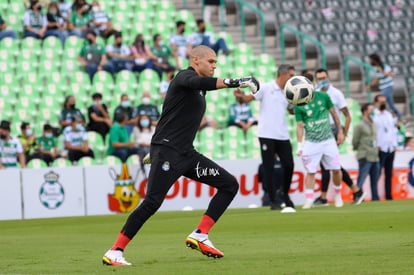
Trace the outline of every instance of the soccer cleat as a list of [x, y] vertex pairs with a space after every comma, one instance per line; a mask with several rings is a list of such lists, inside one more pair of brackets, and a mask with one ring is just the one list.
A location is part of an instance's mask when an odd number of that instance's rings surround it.
[[366, 193], [361, 190], [360, 190], [354, 194], [354, 204], [357, 205], [361, 204], [364, 200], [366, 196]]
[[203, 254], [209, 257], [218, 258], [224, 257], [224, 253], [219, 250], [215, 248], [211, 241], [208, 238], [208, 234], [204, 234], [193, 232], [187, 237], [185, 242], [187, 247], [198, 250], [199, 251]]
[[316, 206], [328, 206], [329, 204], [327, 200], [328, 199], [324, 199], [320, 197], [318, 197], [318, 198], [314, 200], [313, 204]]
[[343, 201], [341, 195], [342, 194], [336, 194], [334, 198], [335, 203], [335, 207], [339, 208], [342, 207], [343, 207]]
[[119, 266], [131, 265], [131, 263], [127, 262], [123, 256], [123, 252], [119, 250], [108, 250], [105, 254], [102, 259], [102, 261], [104, 265]]
[[313, 204], [313, 199], [306, 199], [305, 203], [302, 207], [302, 209], [308, 209], [312, 208]]

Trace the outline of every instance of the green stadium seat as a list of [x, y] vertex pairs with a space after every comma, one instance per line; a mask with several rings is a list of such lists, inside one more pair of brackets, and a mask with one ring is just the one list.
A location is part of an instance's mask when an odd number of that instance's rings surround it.
[[234, 56], [238, 58], [241, 56], [249, 56], [250, 58], [253, 57], [253, 50], [251, 46], [249, 44], [245, 43], [237, 43], [239, 44], [235, 44], [233, 51]]
[[72, 164], [68, 159], [64, 158], [60, 157], [62, 158], [58, 158], [53, 161], [52, 166], [53, 167], [61, 168], [70, 167], [72, 166]]
[[7, 49], [8, 56], [9, 55], [13, 55], [15, 58], [20, 52], [20, 40], [16, 39], [9, 38], [5, 38], [0, 41], [0, 49]]
[[108, 97], [112, 96], [112, 93], [114, 86], [113, 78], [111, 74], [105, 71], [100, 71], [96, 72], [93, 78], [92, 91], [101, 93], [104, 97]]
[[23, 2], [18, 1], [14, 1], [10, 3], [9, 3], [7, 12], [5, 13], [8, 14], [12, 14], [23, 17], [23, 16], [25, 12], [25, 8], [23, 4]]
[[81, 49], [84, 42], [84, 39], [80, 38], [76, 36], [69, 36], [65, 41], [65, 43], [64, 48], [67, 49], [69, 48], [77, 50], [79, 53]]
[[196, 30], [196, 25], [194, 17], [191, 11], [183, 9], [176, 12], [175, 21], [181, 20], [185, 22], [186, 24], [186, 33], [189, 34]]
[[118, 165], [122, 164], [121, 158], [120, 160], [119, 158], [115, 156], [110, 155], [105, 157], [102, 160], [102, 164], [109, 165]]
[[0, 70], [2, 73], [0, 75], [0, 83], [8, 86], [10, 90], [16, 94], [19, 92], [20, 88], [19, 81], [15, 74], [9, 70], [3, 71], [2, 71], [3, 65], [7, 67], [7, 63], [1, 64], [2, 63], [0, 60]]
[[128, 164], [132, 164], [139, 165], [141, 164], [140, 157], [136, 154], [132, 154], [134, 155], [129, 156], [126, 162]]
[[29, 161], [26, 166], [28, 168], [35, 169], [44, 168], [48, 167], [47, 163], [43, 160], [42, 159], [34, 158]]
[[88, 141], [89, 145], [94, 152], [96, 157], [97, 157], [100, 159], [104, 157], [106, 152], [106, 148], [107, 148], [101, 135], [96, 132], [92, 131], [88, 131], [87, 133]]
[[154, 9], [153, 2], [149, 0], [140, 0], [142, 1], [138, 1], [136, 7], [135, 7], [137, 11], [141, 11], [147, 13], [147, 14], [152, 13], [154, 13]]
[[97, 162], [94, 158], [88, 157], [82, 157], [77, 163], [78, 167], [79, 166], [87, 167], [92, 166], [97, 164]]

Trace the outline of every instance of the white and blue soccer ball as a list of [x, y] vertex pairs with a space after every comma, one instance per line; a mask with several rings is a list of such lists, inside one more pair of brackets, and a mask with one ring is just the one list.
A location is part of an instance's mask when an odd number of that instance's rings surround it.
[[298, 106], [304, 105], [312, 101], [314, 94], [314, 86], [311, 81], [307, 78], [303, 76], [292, 76], [286, 83], [284, 89], [284, 94], [288, 102], [293, 105]]

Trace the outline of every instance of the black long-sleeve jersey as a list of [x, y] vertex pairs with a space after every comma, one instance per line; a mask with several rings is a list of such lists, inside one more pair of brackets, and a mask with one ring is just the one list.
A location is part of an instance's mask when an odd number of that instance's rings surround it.
[[181, 71], [174, 77], [169, 86], [164, 102], [161, 115], [154, 134], [152, 138], [152, 144], [159, 144], [171, 147], [180, 152], [186, 152], [194, 149], [193, 142], [198, 130], [206, 108], [206, 104], [205, 95], [207, 90], [217, 90], [216, 86], [217, 78], [211, 77], [200, 77], [191, 66], [189, 68]]

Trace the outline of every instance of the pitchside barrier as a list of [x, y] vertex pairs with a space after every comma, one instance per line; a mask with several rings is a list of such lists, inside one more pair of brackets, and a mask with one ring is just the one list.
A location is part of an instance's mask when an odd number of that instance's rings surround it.
[[[145, 197], [148, 169], [147, 165], [144, 172], [140, 165], [100, 165], [98, 166], [57, 168], [53, 167], [34, 169], [14, 169], [0, 170], [0, 189], [2, 195], [0, 201], [0, 220], [74, 216], [97, 215], [124, 213], [132, 211]], [[258, 181], [257, 170], [260, 160], [254, 159], [247, 160], [226, 160], [217, 162], [228, 170], [238, 179], [240, 186], [239, 193], [229, 207], [233, 208], [257, 207], [261, 206], [263, 193], [261, 185]], [[215, 189], [182, 176], [171, 188], [160, 210], [180, 210], [205, 209], [215, 192]], [[398, 152], [395, 159], [392, 182], [394, 199], [414, 199], [414, 154], [410, 152]], [[300, 158], [295, 158], [295, 169], [290, 192], [291, 197], [296, 206], [304, 203], [304, 184], [305, 172]], [[355, 183], [358, 173], [358, 165], [354, 155], [341, 156], [343, 167], [349, 171]], [[352, 202], [352, 191], [343, 184], [342, 193], [345, 202]], [[205, 173], [212, 174], [216, 172], [207, 167], [197, 167], [200, 181]], [[382, 173], [378, 183], [379, 196], [384, 199], [384, 177]], [[370, 186], [368, 177], [363, 188], [368, 194], [367, 200], [370, 200]], [[316, 197], [320, 189], [320, 173], [316, 179]], [[333, 199], [333, 192], [331, 187], [328, 192], [328, 198]]]

